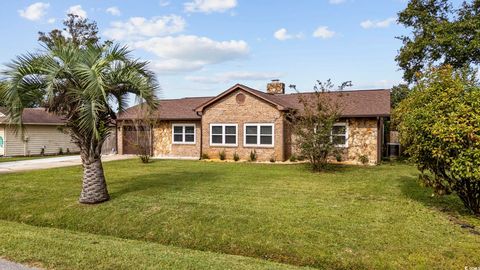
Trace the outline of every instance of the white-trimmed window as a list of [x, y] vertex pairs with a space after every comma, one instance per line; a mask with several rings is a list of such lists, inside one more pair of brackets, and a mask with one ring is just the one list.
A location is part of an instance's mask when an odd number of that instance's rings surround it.
[[261, 147], [274, 147], [274, 124], [269, 123], [265, 124], [244, 124], [244, 145], [248, 147], [248, 146]]
[[236, 146], [238, 145], [237, 141], [237, 137], [238, 125], [236, 124], [210, 124], [210, 145], [215, 146]]
[[196, 142], [196, 125], [194, 124], [173, 124], [172, 127], [172, 138], [173, 144], [195, 144]]
[[336, 147], [348, 147], [348, 126], [346, 122], [342, 123], [336, 123], [334, 124], [332, 129], [331, 136], [332, 141]]

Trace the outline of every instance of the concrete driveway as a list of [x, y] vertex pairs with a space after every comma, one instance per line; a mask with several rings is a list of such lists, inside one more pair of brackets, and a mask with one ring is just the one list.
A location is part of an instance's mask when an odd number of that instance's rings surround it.
[[8, 261], [0, 258], [0, 269], [5, 270], [39, 270], [39, 268], [33, 268], [29, 267], [19, 264]]
[[[81, 161], [80, 156], [62, 156], [58, 157], [52, 157], [40, 159], [5, 162], [0, 163], [0, 173], [8, 173], [34, 170], [54, 168], [81, 165]], [[120, 160], [135, 158], [135, 156], [129, 155], [106, 155], [102, 157], [102, 161], [107, 162], [109, 161]]]

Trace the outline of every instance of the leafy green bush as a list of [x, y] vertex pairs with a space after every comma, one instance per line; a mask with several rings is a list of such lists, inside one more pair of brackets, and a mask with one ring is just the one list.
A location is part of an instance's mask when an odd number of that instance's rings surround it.
[[272, 163], [275, 163], [276, 161], [275, 157], [273, 154], [270, 159], [271, 164]]
[[297, 158], [296, 154], [292, 154], [289, 159], [290, 162], [296, 162], [298, 158]]
[[449, 66], [436, 69], [431, 69], [421, 78], [408, 97], [400, 103], [394, 112], [394, 119], [398, 124], [400, 139], [405, 151], [420, 170], [423, 183], [433, 188], [436, 194], [442, 195], [454, 192], [460, 197], [467, 209], [480, 216], [480, 87], [476, 77], [476, 73], [468, 69], [456, 70]]
[[209, 155], [206, 153], [202, 153], [201, 158], [202, 160], [206, 160], [210, 159]]
[[369, 163], [369, 159], [367, 155], [361, 155], [358, 157], [360, 162], [364, 165], [367, 165]]

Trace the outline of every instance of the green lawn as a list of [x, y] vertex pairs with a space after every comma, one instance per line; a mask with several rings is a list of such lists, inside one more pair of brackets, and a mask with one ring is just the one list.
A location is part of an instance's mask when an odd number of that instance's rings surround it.
[[[311, 173], [302, 165], [241, 164], [194, 161], [159, 161], [146, 165], [133, 160], [106, 163], [105, 168], [112, 200], [102, 205], [92, 206], [78, 205], [77, 200], [80, 190], [80, 167], [65, 168], [4, 175], [0, 177], [0, 223], [0, 255], [14, 260], [59, 269], [90, 269], [92, 265], [101, 269], [111, 269], [109, 262], [116, 263], [114, 268], [170, 268], [262, 268], [275, 269], [288, 267], [275, 263], [333, 269], [420, 268], [462, 269], [466, 266], [480, 266], [480, 251], [479, 219], [465, 212], [461, 203], [455, 196], [443, 197], [431, 197], [431, 191], [418, 185], [416, 171], [412, 166], [399, 164], [370, 167], [337, 167], [335, 171], [317, 174]], [[464, 224], [478, 226], [473, 231]]]

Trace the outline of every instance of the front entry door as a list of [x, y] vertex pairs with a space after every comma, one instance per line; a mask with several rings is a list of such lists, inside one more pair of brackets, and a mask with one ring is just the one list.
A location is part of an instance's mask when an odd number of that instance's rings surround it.
[[0, 156], [4, 156], [5, 154], [5, 138], [4, 129], [2, 128], [0, 128]]

